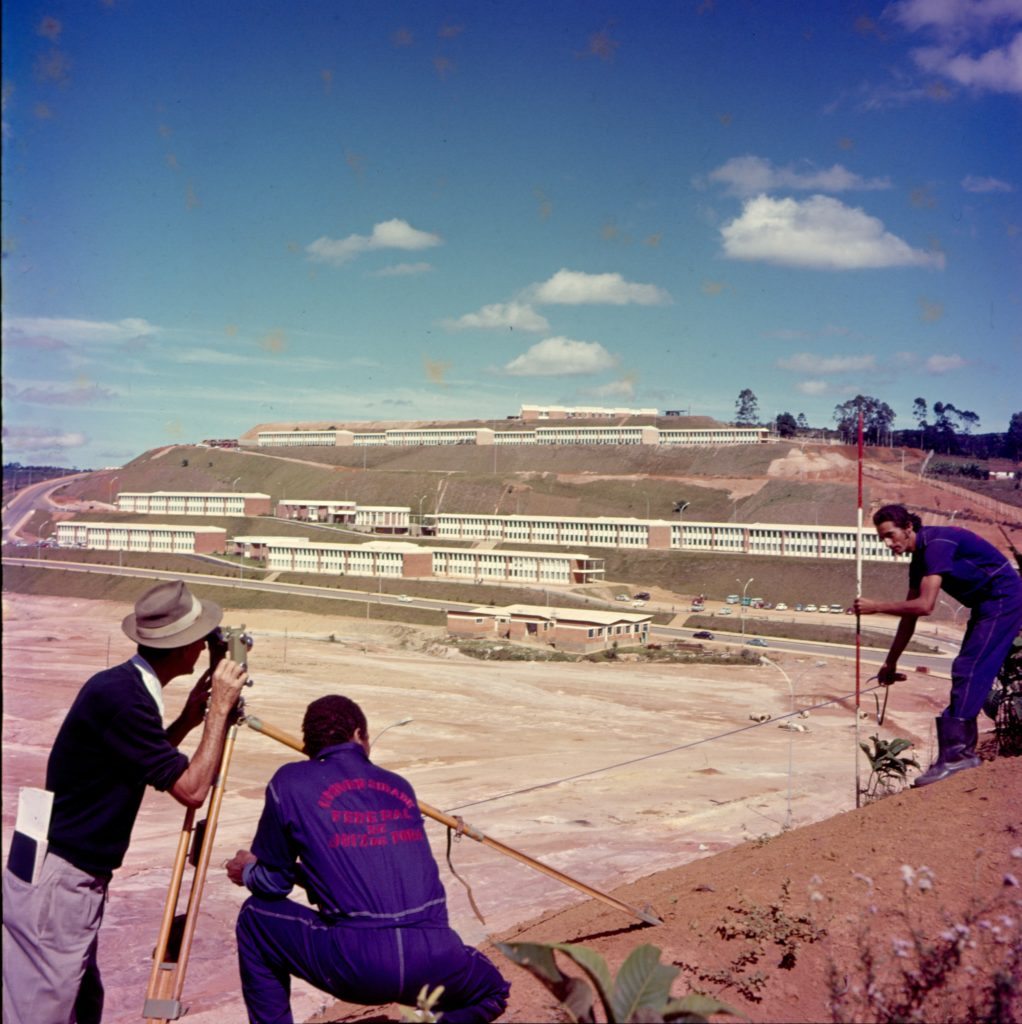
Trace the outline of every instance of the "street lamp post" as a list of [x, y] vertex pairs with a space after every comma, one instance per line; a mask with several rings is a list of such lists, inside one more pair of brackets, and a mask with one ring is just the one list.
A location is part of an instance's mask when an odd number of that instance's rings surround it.
[[[783, 828], [786, 830], [791, 828], [793, 823], [792, 812], [793, 758], [793, 734], [795, 730], [789, 728], [788, 761], [788, 775], [786, 816]], [[794, 696], [794, 684], [786, 671], [776, 662], [765, 656], [761, 656], [762, 661], [779, 671], [789, 686], [789, 723], [795, 716]], [[826, 662], [818, 659], [813, 665], [806, 668], [799, 675], [796, 681], [800, 681], [812, 668], [821, 668], [826, 666]]]
[[115, 475], [109, 480], [108, 485], [108, 504], [113, 505], [113, 484], [119, 479], [119, 475]]
[[242, 476], [238, 476], [233, 480], [232, 485], [232, 491], [233, 493], [236, 489], [236, 485], [238, 481], [239, 482]]
[[754, 581], [754, 578], [750, 578], [743, 583], [740, 579], [736, 579], [736, 582], [742, 585], [741, 606], [741, 619], [742, 637], [744, 642], [746, 624], [745, 620], [746, 612], [746, 608], [745, 599], [748, 586]]
[[413, 718], [411, 716], [407, 716], [391, 723], [382, 729], [370, 742], [370, 750], [374, 746], [381, 736], [390, 729], [398, 727], [402, 727], [412, 722]]

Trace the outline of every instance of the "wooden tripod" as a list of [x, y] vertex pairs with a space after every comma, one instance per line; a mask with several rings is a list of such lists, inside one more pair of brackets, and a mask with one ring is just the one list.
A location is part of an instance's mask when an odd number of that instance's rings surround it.
[[[422, 814], [501, 853], [584, 893], [589, 896], [639, 919], [649, 925], [662, 925], [662, 921], [649, 911], [637, 909], [610, 895], [602, 892], [505, 844], [486, 835], [478, 829], [419, 800], [418, 806]], [[250, 715], [244, 722], [253, 729], [299, 752], [304, 753], [304, 744], [295, 737]]]
[[[235, 722], [229, 726], [225, 738], [218, 774], [211, 792], [206, 819], [195, 826], [195, 808], [187, 809], [179, 837], [171, 879], [153, 959], [153, 963], [143, 1009], [143, 1017], [150, 1022], [165, 1022], [179, 1019], [184, 1011], [181, 1000], [186, 970], [224, 794], [226, 780], [239, 724]], [[176, 914], [182, 883], [191, 849], [191, 861], [194, 869], [185, 915]]]

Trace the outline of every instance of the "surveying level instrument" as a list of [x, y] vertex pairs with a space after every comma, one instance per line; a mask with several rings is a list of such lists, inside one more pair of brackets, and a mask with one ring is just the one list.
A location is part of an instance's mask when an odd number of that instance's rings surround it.
[[[206, 817], [195, 824], [195, 808], [187, 809], [178, 840], [169, 888], [153, 958], [153, 962], [142, 1015], [147, 1021], [160, 1022], [177, 1020], [185, 1011], [181, 1001], [187, 964], [198, 919], [199, 908], [210, 860], [239, 723], [244, 720], [244, 698], [239, 698], [226, 732], [218, 772], [210, 793]], [[225, 656], [247, 668], [253, 638], [242, 627], [218, 627], [206, 638], [210, 656], [210, 674]], [[185, 914], [177, 915], [177, 908], [187, 863], [194, 868]], [[250, 678], [244, 685], [254, 685]]]

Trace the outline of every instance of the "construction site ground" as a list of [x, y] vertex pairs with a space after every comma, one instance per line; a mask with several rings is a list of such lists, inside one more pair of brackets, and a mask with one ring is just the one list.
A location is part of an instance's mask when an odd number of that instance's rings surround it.
[[[930, 866], [938, 879], [944, 909], [987, 895], [1010, 868], [1022, 875], [1022, 861], [1005, 862], [1022, 840], [1006, 831], [1010, 794], [1019, 792], [1018, 762], [998, 761], [952, 783], [894, 797], [848, 815], [855, 804], [856, 741], [878, 730], [872, 719], [855, 722], [853, 662], [842, 656], [816, 661], [772, 654], [792, 680], [792, 689], [775, 666], [662, 666], [624, 661], [605, 664], [478, 663], [440, 644], [440, 630], [286, 612], [250, 610], [224, 617], [228, 624], [246, 623], [257, 639], [251, 660], [255, 686], [246, 694], [249, 712], [297, 736], [304, 707], [323, 693], [344, 692], [366, 708], [372, 735], [406, 716], [413, 720], [381, 736], [373, 758], [410, 779], [421, 799], [584, 882], [663, 916], [665, 927], [636, 929], [634, 920], [466, 838], [452, 845], [456, 871], [469, 883], [487, 924], [475, 920], [464, 889], [443, 862], [447, 832], [432, 822], [427, 827], [447, 890], [452, 922], [470, 944], [510, 935], [592, 943], [617, 966], [633, 945], [652, 941], [677, 959], [710, 964], [732, 952], [713, 929], [738, 899], [776, 901], [786, 878], [796, 901], [807, 907], [812, 886], [842, 943], [830, 955], [846, 953], [853, 932], [835, 926], [881, 893], [898, 902], [901, 863]], [[10, 843], [18, 787], [43, 784], [46, 756], [66, 709], [87, 675], [132, 654], [119, 626], [128, 604], [7, 593], [4, 598], [3, 848]], [[269, 777], [294, 752], [245, 728], [238, 738], [185, 990], [189, 1019], [204, 1024], [243, 1022], [232, 925], [245, 893], [228, 882], [222, 863], [251, 842]], [[110, 1022], [138, 1020], [183, 810], [167, 794], [147, 794], [124, 866], [114, 877], [99, 949]], [[720, 995], [755, 1020], [817, 1020], [826, 1000], [824, 943], [815, 943], [795, 971], [774, 969], [758, 1004], [723, 986]], [[944, 703], [946, 680], [919, 674], [892, 692], [884, 736], [907, 736], [924, 764], [933, 752], [932, 719]], [[296, 1020], [398, 1019], [395, 1010], [349, 1008], [296, 981], [293, 1000]], [[550, 998], [518, 969], [500, 963], [514, 983], [507, 1021], [555, 1020]], [[796, 734], [777, 727], [792, 709], [817, 705]], [[181, 679], [165, 690], [168, 719], [174, 716], [189, 688]]]

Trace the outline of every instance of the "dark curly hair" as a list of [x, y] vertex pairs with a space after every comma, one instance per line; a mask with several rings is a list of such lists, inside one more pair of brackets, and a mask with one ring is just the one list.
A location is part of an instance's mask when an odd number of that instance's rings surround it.
[[305, 713], [302, 726], [305, 750], [309, 757], [317, 757], [320, 751], [330, 746], [351, 741], [359, 731], [367, 735], [367, 721], [364, 713], [358, 704], [346, 697], [339, 695], [329, 695], [317, 699], [309, 704]]
[[902, 504], [890, 504], [880, 508], [872, 517], [874, 526], [878, 526], [882, 523], [890, 521], [900, 529], [907, 529], [910, 525], [917, 534], [923, 525], [919, 516], [908, 511]]

